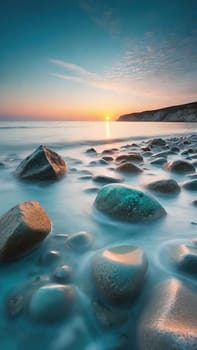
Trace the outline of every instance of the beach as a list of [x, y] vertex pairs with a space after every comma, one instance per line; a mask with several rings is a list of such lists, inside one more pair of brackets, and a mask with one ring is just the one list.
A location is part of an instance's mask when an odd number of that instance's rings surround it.
[[[197, 275], [197, 221], [196, 217], [197, 205], [197, 123], [167, 123], [77, 122], [0, 122], [0, 185], [1, 191], [0, 216], [18, 204], [30, 201], [37, 201], [46, 212], [51, 222], [51, 231], [40, 244], [26, 254], [7, 262], [1, 262], [0, 336], [1, 340], [0, 347], [4, 350], [44, 349], [53, 350], [101, 350], [130, 349], [141, 350], [174, 349], [178, 342], [177, 349], [196, 349]], [[20, 163], [40, 146], [44, 145], [60, 155], [66, 165], [66, 173], [57, 180], [21, 179], [15, 172]], [[63, 292], [65, 296], [65, 313], [59, 318], [60, 311], [54, 317], [55, 309], [59, 307], [57, 294]], [[51, 309], [50, 302], [42, 307], [42, 292], [46, 301], [50, 290], [54, 290], [54, 295], [58, 302]], [[101, 191], [106, 185], [110, 194]], [[126, 197], [131, 198], [128, 205], [124, 203]]]

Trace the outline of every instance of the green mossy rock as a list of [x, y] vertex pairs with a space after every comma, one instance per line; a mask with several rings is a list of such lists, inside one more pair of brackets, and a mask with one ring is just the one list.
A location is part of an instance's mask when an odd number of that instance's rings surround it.
[[103, 187], [99, 191], [96, 198], [94, 204], [96, 208], [103, 213], [108, 215], [115, 219], [120, 220], [131, 222], [147, 221], [157, 219], [166, 215], [165, 209], [161, 206], [159, 202], [153, 198], [138, 190], [132, 188], [128, 186], [117, 184], [110, 184]]

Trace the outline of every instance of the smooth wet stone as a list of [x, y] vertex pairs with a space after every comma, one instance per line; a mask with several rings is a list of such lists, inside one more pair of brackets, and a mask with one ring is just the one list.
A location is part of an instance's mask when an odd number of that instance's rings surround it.
[[148, 184], [147, 185], [146, 187], [150, 190], [164, 194], [176, 194], [180, 192], [180, 187], [176, 181], [172, 179], [160, 179], [162, 180], [157, 180], [152, 182]]
[[94, 314], [96, 319], [100, 326], [106, 329], [116, 328], [121, 326], [128, 321], [128, 315], [127, 310], [122, 310], [111, 307], [109, 305], [105, 306], [104, 304], [99, 301], [93, 301], [92, 305]]
[[86, 153], [92, 154], [96, 154], [97, 152], [95, 148], [88, 148], [86, 151]]
[[173, 152], [178, 153], [180, 152], [180, 148], [177, 146], [172, 146], [170, 150]]
[[82, 175], [84, 176], [80, 176], [79, 179], [80, 180], [89, 180], [93, 177], [90, 175]]
[[130, 153], [125, 155], [121, 155], [117, 157], [116, 158], [116, 162], [143, 162], [143, 158], [141, 154], [138, 152], [130, 152]]
[[91, 188], [86, 188], [85, 187], [84, 192], [89, 193], [97, 193], [99, 189], [100, 188], [94, 187], [89, 187]]
[[167, 158], [169, 153], [168, 152], [170, 151], [162, 151], [160, 152], [155, 153], [151, 156], [154, 158], [158, 158], [162, 157], [163, 158]]
[[192, 205], [195, 207], [197, 207], [197, 199], [192, 201]]
[[92, 260], [92, 270], [91, 268], [93, 284], [100, 299], [111, 304], [123, 305], [124, 304], [129, 304], [133, 302], [135, 297], [139, 294], [142, 288], [148, 266], [148, 262], [145, 253], [141, 248], [129, 245], [122, 246], [119, 246], [107, 249], [100, 252], [95, 255]]
[[197, 278], [197, 247], [183, 244], [179, 244], [177, 245], [173, 245], [169, 247], [167, 251], [171, 261], [176, 268], [180, 271], [195, 275], [196, 275]]
[[191, 173], [195, 172], [195, 167], [189, 162], [184, 160], [178, 159], [180, 160], [173, 160], [168, 162], [164, 165], [164, 169], [170, 171], [180, 173]]
[[97, 209], [103, 213], [108, 215], [115, 219], [120, 220], [131, 222], [136, 222], [147, 221], [157, 219], [166, 215], [165, 209], [162, 207], [158, 201], [144, 193], [131, 187], [123, 185], [117, 184], [109, 184], [101, 188], [98, 193], [94, 204]]
[[63, 284], [68, 283], [71, 281], [72, 275], [72, 269], [71, 267], [67, 265], [64, 265], [59, 267], [54, 271], [53, 276], [56, 281], [57, 282], [62, 284], [63, 282]]
[[183, 188], [191, 191], [197, 191], [197, 179], [195, 179], [193, 180], [184, 182], [182, 186]]
[[38, 245], [49, 233], [51, 229], [51, 223], [49, 218], [44, 210], [38, 202], [34, 201], [27, 202], [21, 203], [11, 209], [0, 218], [0, 261], [8, 261], [13, 260], [18, 258], [22, 255], [28, 252]]
[[160, 157], [158, 158], [157, 158], [151, 161], [150, 164], [152, 165], [159, 166], [163, 166], [167, 161], [165, 157]]
[[108, 156], [104, 156], [101, 158], [105, 161], [109, 162], [113, 161], [113, 157]]
[[114, 149], [107, 149], [102, 151], [102, 155], [109, 155], [113, 154], [117, 151], [119, 150], [116, 148], [112, 148]]
[[60, 253], [58, 251], [53, 250], [46, 252], [40, 256], [39, 263], [43, 266], [49, 266], [54, 264], [57, 263], [60, 258]]
[[40, 288], [34, 293], [30, 302], [29, 311], [30, 317], [34, 320], [46, 323], [51, 323], [59, 321], [65, 319], [68, 315], [71, 308], [73, 304], [75, 295], [75, 291], [73, 287], [69, 285], [65, 286], [60, 284], [51, 284]]
[[30, 155], [20, 163], [15, 172], [16, 176], [22, 179], [29, 180], [52, 180], [57, 179], [63, 176], [67, 169], [66, 163], [64, 161], [60, 156], [60, 155], [55, 152], [47, 147], [41, 145]]
[[124, 178], [117, 176], [113, 176], [113, 177], [111, 176], [101, 175], [97, 175], [93, 177], [92, 176], [92, 180], [98, 183], [104, 184], [111, 183], [119, 183], [124, 181]]
[[143, 153], [143, 157], [150, 157], [154, 154], [150, 151], [146, 151]]
[[80, 251], [82, 252], [87, 250], [90, 249], [93, 244], [94, 239], [92, 235], [93, 234], [91, 234], [87, 232], [76, 232], [78, 233], [71, 234], [68, 238], [66, 242], [67, 246], [74, 250]]
[[195, 291], [179, 280], [171, 279], [164, 282], [152, 292], [152, 294], [147, 301], [145, 308], [142, 312], [141, 318], [139, 322], [138, 333], [139, 350], [196, 350], [197, 348], [197, 300], [197, 295]]
[[141, 149], [142, 151], [147, 152], [151, 151], [151, 147], [147, 146], [142, 146]]
[[141, 168], [134, 164], [129, 162], [124, 162], [126, 163], [121, 163], [116, 169], [117, 171], [125, 173], [136, 174], [141, 173], [143, 170]]
[[151, 147], [154, 146], [165, 146], [166, 145], [166, 141], [164, 139], [160, 138], [156, 138], [152, 139], [151, 142], [150, 140], [148, 145]]

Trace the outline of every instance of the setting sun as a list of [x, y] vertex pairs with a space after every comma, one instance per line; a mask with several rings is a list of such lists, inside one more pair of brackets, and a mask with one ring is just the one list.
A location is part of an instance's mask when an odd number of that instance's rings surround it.
[[107, 121], [111, 120], [110, 116], [108, 114], [105, 118], [106, 122]]

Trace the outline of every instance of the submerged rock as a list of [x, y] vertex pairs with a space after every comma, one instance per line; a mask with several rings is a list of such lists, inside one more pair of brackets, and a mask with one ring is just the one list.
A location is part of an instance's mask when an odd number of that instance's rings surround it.
[[63, 319], [68, 315], [72, 305], [74, 301], [75, 291], [73, 287], [69, 285], [65, 286], [56, 284], [52, 284], [40, 288], [34, 293], [30, 302], [29, 310], [31, 318], [35, 320], [47, 323], [55, 322], [59, 321]]
[[194, 180], [188, 181], [186, 181], [182, 186], [183, 188], [191, 191], [197, 191], [197, 179]]
[[141, 290], [144, 280], [148, 265], [148, 262], [144, 251], [138, 247], [128, 245], [123, 246], [119, 246], [104, 250], [98, 253], [93, 257], [92, 264], [92, 275], [94, 286], [98, 294], [101, 299], [110, 303], [119, 305], [132, 303], [136, 295], [138, 295]]
[[80, 251], [84, 251], [89, 249], [92, 246], [93, 242], [93, 237], [90, 233], [86, 232], [76, 232], [78, 233], [71, 234], [68, 238], [66, 242], [68, 246], [74, 250]]
[[20, 163], [15, 172], [16, 176], [22, 179], [31, 180], [53, 180], [59, 178], [64, 175], [67, 169], [66, 164], [62, 158], [57, 153], [45, 146], [41, 145], [30, 155]]
[[59, 283], [64, 283], [62, 284], [66, 283], [70, 282], [70, 281], [72, 277], [72, 269], [71, 267], [67, 265], [63, 265], [63, 266], [58, 267], [55, 271], [53, 275], [54, 279]]
[[27, 202], [21, 203], [11, 209], [0, 218], [0, 261], [4, 261], [13, 260], [28, 252], [41, 242], [49, 233], [51, 229], [51, 225], [50, 220], [46, 213], [39, 203], [34, 201]]
[[156, 138], [152, 139], [149, 143], [148, 146], [152, 147], [153, 146], [165, 146], [166, 145], [166, 141], [164, 139], [160, 138]]
[[111, 183], [119, 183], [124, 181], [124, 178], [123, 178], [119, 176], [115, 176], [111, 177], [113, 176], [99, 175], [95, 175], [97, 176], [93, 176], [92, 179], [93, 181], [104, 184]]
[[176, 181], [172, 179], [164, 179], [160, 180], [154, 181], [150, 183], [146, 186], [149, 190], [151, 190], [157, 192], [159, 192], [165, 194], [176, 194], [180, 192], [180, 187]]
[[163, 283], [155, 290], [150, 298], [147, 302], [147, 306], [143, 312], [139, 324], [138, 343], [139, 341], [139, 350], [192, 350], [196, 349], [197, 339], [197, 296], [194, 290], [191, 289], [181, 282], [175, 279], [171, 279]]
[[122, 163], [115, 169], [120, 172], [133, 174], [140, 173], [143, 171], [141, 168], [134, 164], [130, 162], [124, 162], [126, 163]]
[[134, 222], [152, 220], [165, 216], [166, 213], [164, 209], [160, 204], [160, 203], [153, 198], [138, 190], [131, 188], [131, 187], [118, 184], [109, 184], [100, 189], [97, 195], [96, 199], [94, 203], [95, 207], [100, 211], [116, 219], [125, 221]]
[[169, 248], [168, 249], [168, 254], [174, 266], [179, 270], [187, 273], [192, 274], [197, 276], [197, 247], [183, 244], [178, 244], [180, 245], [173, 245]]
[[157, 158], [151, 161], [150, 164], [157, 166], [159, 166], [164, 165], [167, 161], [168, 160], [164, 157], [161, 157]]
[[178, 159], [180, 160], [174, 160], [170, 161], [165, 164], [164, 169], [167, 170], [174, 172], [183, 173], [191, 173], [195, 172], [195, 167], [189, 162], [184, 160]]
[[143, 158], [142, 155], [138, 152], [130, 152], [130, 153], [125, 155], [121, 155], [117, 157], [116, 156], [116, 161], [119, 162], [143, 162]]
[[101, 326], [105, 329], [107, 328], [109, 329], [119, 327], [123, 324], [128, 321], [128, 314], [127, 310], [122, 309], [124, 310], [117, 309], [113, 307], [109, 307], [109, 305], [105, 306], [104, 304], [99, 301], [94, 301], [92, 304], [93, 309], [95, 317], [100, 326]]

